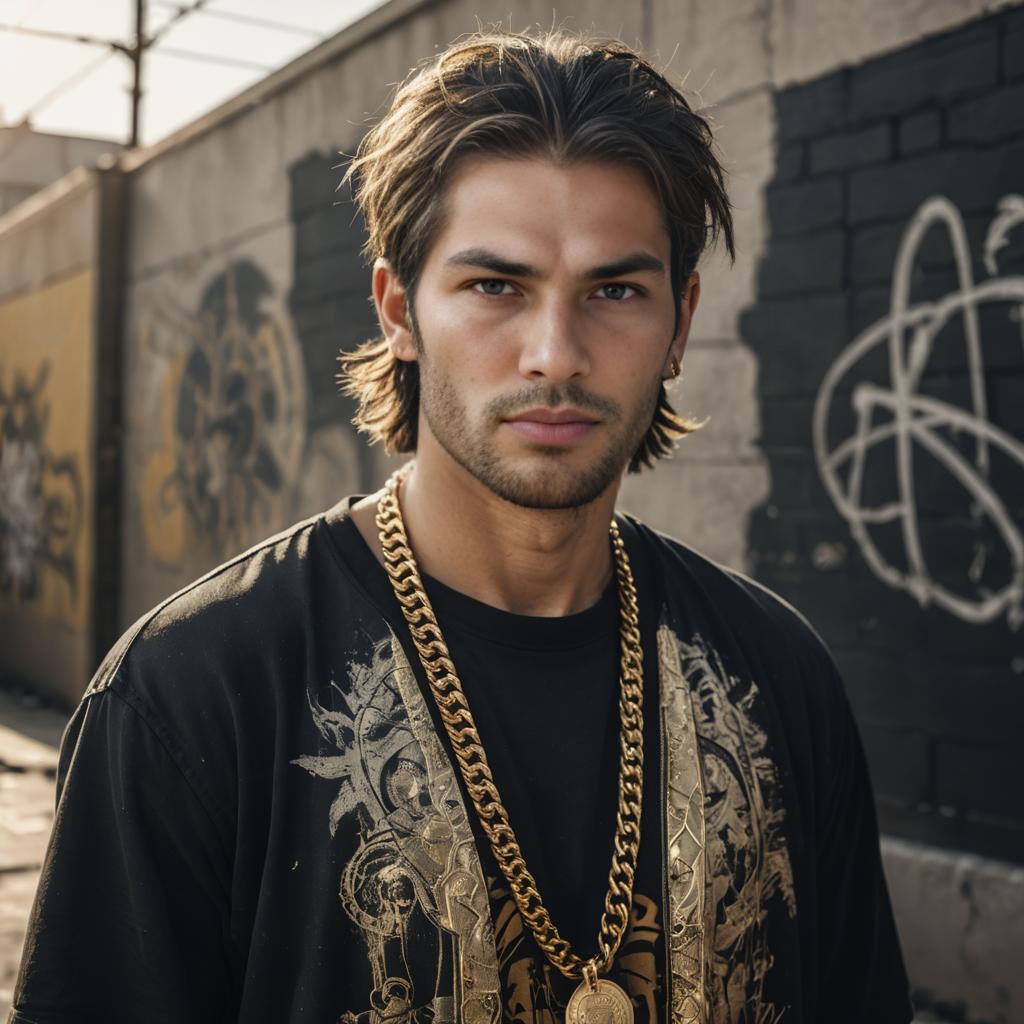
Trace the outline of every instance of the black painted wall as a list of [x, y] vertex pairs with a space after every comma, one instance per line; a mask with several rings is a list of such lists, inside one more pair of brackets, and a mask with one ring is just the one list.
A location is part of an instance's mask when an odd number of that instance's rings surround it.
[[[337, 354], [379, 334], [379, 327], [370, 296], [370, 271], [359, 252], [366, 236], [364, 226], [352, 203], [350, 191], [338, 188], [344, 173], [343, 158], [335, 151], [326, 154], [314, 153], [289, 168], [294, 239], [293, 288], [289, 296], [289, 309], [306, 361], [310, 399], [309, 424], [311, 431], [331, 423], [350, 424], [357, 404], [337, 391]], [[361, 461], [359, 490], [375, 490], [375, 469], [371, 451], [363, 441], [357, 446]]]
[[[1024, 10], [1017, 8], [777, 94], [778, 164], [766, 197], [770, 238], [760, 270], [757, 304], [743, 315], [742, 335], [758, 356], [763, 448], [773, 477], [770, 496], [752, 517], [749, 542], [754, 574], [804, 611], [830, 644], [844, 674], [871, 764], [882, 826], [890, 833], [1024, 862], [1024, 614], [1021, 599], [1021, 545], [1024, 532], [1024, 213], [1024, 102]], [[878, 341], [823, 390], [826, 375], [844, 350], [877, 325]], [[892, 303], [903, 297], [918, 330], [890, 333]], [[963, 218], [970, 269], [957, 269], [953, 240], [958, 216]], [[909, 414], [898, 430], [887, 402], [905, 385]], [[911, 222], [927, 200], [947, 199], [920, 212], [928, 221], [917, 246], [908, 243]], [[841, 456], [832, 467], [839, 503], [827, 491], [822, 466], [838, 448]], [[876, 432], [862, 448], [840, 449], [859, 429]], [[816, 401], [823, 419], [821, 450], [816, 457], [813, 432]], [[903, 241], [904, 285], [895, 272]], [[969, 351], [973, 326], [979, 343], [976, 358]], [[875, 510], [875, 519], [858, 519], [857, 510]], [[846, 517], [837, 507], [850, 498]]]

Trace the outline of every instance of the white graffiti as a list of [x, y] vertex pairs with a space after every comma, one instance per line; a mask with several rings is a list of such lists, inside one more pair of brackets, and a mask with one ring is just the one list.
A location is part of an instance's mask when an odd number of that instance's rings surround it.
[[[1024, 537], [1005, 500], [993, 489], [990, 479], [991, 451], [998, 451], [1024, 472], [1024, 443], [990, 421], [986, 393], [984, 353], [979, 306], [990, 303], [1006, 304], [1007, 313], [1020, 324], [1024, 348], [1024, 276], [998, 276], [997, 252], [1008, 244], [1010, 232], [1024, 224], [1024, 196], [1005, 196], [985, 238], [984, 261], [989, 278], [974, 281], [966, 231], [958, 208], [945, 197], [932, 197], [919, 208], [902, 237], [895, 262], [889, 315], [865, 330], [838, 357], [824, 377], [814, 406], [813, 447], [823, 483], [873, 572], [888, 585], [909, 592], [923, 607], [938, 606], [970, 623], [987, 623], [1004, 615], [1013, 629], [1024, 623]], [[969, 497], [975, 522], [986, 519], [1009, 555], [1010, 579], [997, 589], [983, 586], [979, 576], [987, 552], [983, 547], [965, 574], [965, 586], [953, 589], [932, 578], [922, 542], [914, 484], [915, 445], [943, 466]], [[962, 317], [970, 400], [965, 408], [918, 392], [939, 334], [954, 317]], [[946, 227], [956, 266], [957, 290], [937, 300], [909, 305], [912, 276], [918, 251], [926, 234], [938, 225]], [[829, 445], [829, 425], [838, 388], [850, 385], [852, 368], [881, 345], [887, 347], [889, 386], [865, 380], [853, 384], [849, 397], [857, 424], [852, 435], [834, 445]], [[866, 461], [870, 450], [891, 442], [895, 452], [896, 500], [865, 506]], [[880, 552], [870, 528], [898, 522], [906, 561], [904, 569], [895, 566]], [[968, 438], [973, 450], [968, 457], [955, 440]]]

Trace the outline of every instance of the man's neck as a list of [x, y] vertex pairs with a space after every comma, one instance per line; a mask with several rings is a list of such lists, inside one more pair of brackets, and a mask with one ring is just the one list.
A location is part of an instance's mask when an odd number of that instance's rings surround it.
[[[561, 616], [581, 611], [596, 603], [611, 577], [613, 563], [608, 533], [618, 486], [613, 486], [588, 506], [564, 510], [528, 509], [502, 500], [445, 454], [439, 459], [418, 459], [401, 488], [400, 499], [408, 536], [421, 572], [474, 599], [513, 613], [542, 616]], [[381, 550], [374, 518], [379, 493], [360, 501], [351, 512], [356, 525], [379, 559]]]

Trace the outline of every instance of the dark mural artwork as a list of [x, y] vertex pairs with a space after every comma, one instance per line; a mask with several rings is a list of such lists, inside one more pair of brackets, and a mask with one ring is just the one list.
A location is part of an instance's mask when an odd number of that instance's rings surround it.
[[772, 493], [752, 518], [748, 542], [755, 575], [805, 609], [837, 655], [868, 751], [883, 829], [889, 832], [1024, 862], [1024, 768], [1017, 735], [1024, 716], [1024, 12], [1016, 9], [777, 94], [778, 164], [766, 198], [771, 237], [760, 269], [757, 304], [743, 316], [743, 337], [759, 357], [763, 449], [771, 468]]
[[41, 596], [43, 571], [51, 571], [64, 583], [73, 601], [81, 587], [74, 552], [83, 527], [83, 488], [79, 460], [73, 456], [60, 456], [51, 451], [49, 434], [50, 404], [44, 396], [51, 368], [48, 359], [39, 363], [31, 377], [16, 370], [10, 376], [0, 365], [0, 597], [26, 603]]
[[150, 338], [150, 347], [167, 362], [162, 405], [162, 445], [146, 465], [144, 515], [150, 546], [172, 564], [182, 556], [185, 535], [202, 542], [215, 555], [224, 557], [252, 542], [276, 519], [277, 504], [286, 499], [302, 461], [306, 438], [306, 392], [302, 355], [273, 302], [273, 288], [266, 274], [252, 261], [238, 259], [210, 280], [194, 313], [164, 310]]
[[[349, 350], [380, 333], [370, 294], [370, 272], [360, 251], [365, 240], [365, 230], [347, 189], [337, 188], [344, 174], [345, 158], [336, 151], [328, 155], [313, 153], [290, 167], [291, 211], [294, 228], [294, 285], [289, 297], [289, 308], [297, 335], [307, 358], [311, 429], [341, 422], [349, 427], [357, 408], [353, 400], [339, 393], [335, 374], [337, 354], [342, 350]], [[364, 493], [378, 487], [376, 462], [363, 437], [356, 444], [359, 478], [351, 484]]]

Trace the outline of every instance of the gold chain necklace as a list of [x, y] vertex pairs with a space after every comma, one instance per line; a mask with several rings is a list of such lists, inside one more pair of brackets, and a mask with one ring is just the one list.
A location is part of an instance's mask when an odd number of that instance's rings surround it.
[[560, 935], [540, 897], [535, 880], [527, 868], [494, 780], [461, 684], [423, 584], [407, 537], [399, 501], [399, 487], [410, 467], [406, 466], [391, 475], [378, 505], [376, 520], [385, 568], [403, 612], [470, 797], [497, 862], [508, 883], [521, 916], [550, 962], [568, 978], [583, 978], [566, 1007], [567, 1024], [601, 1020], [632, 1024], [633, 1012], [630, 999], [617, 984], [597, 976], [609, 969], [628, 925], [639, 846], [643, 775], [642, 655], [636, 589], [629, 561], [617, 524], [613, 520], [609, 528], [616, 564], [620, 611], [620, 768], [616, 827], [607, 892], [600, 924], [597, 955], [586, 961], [573, 952], [570, 943]]

